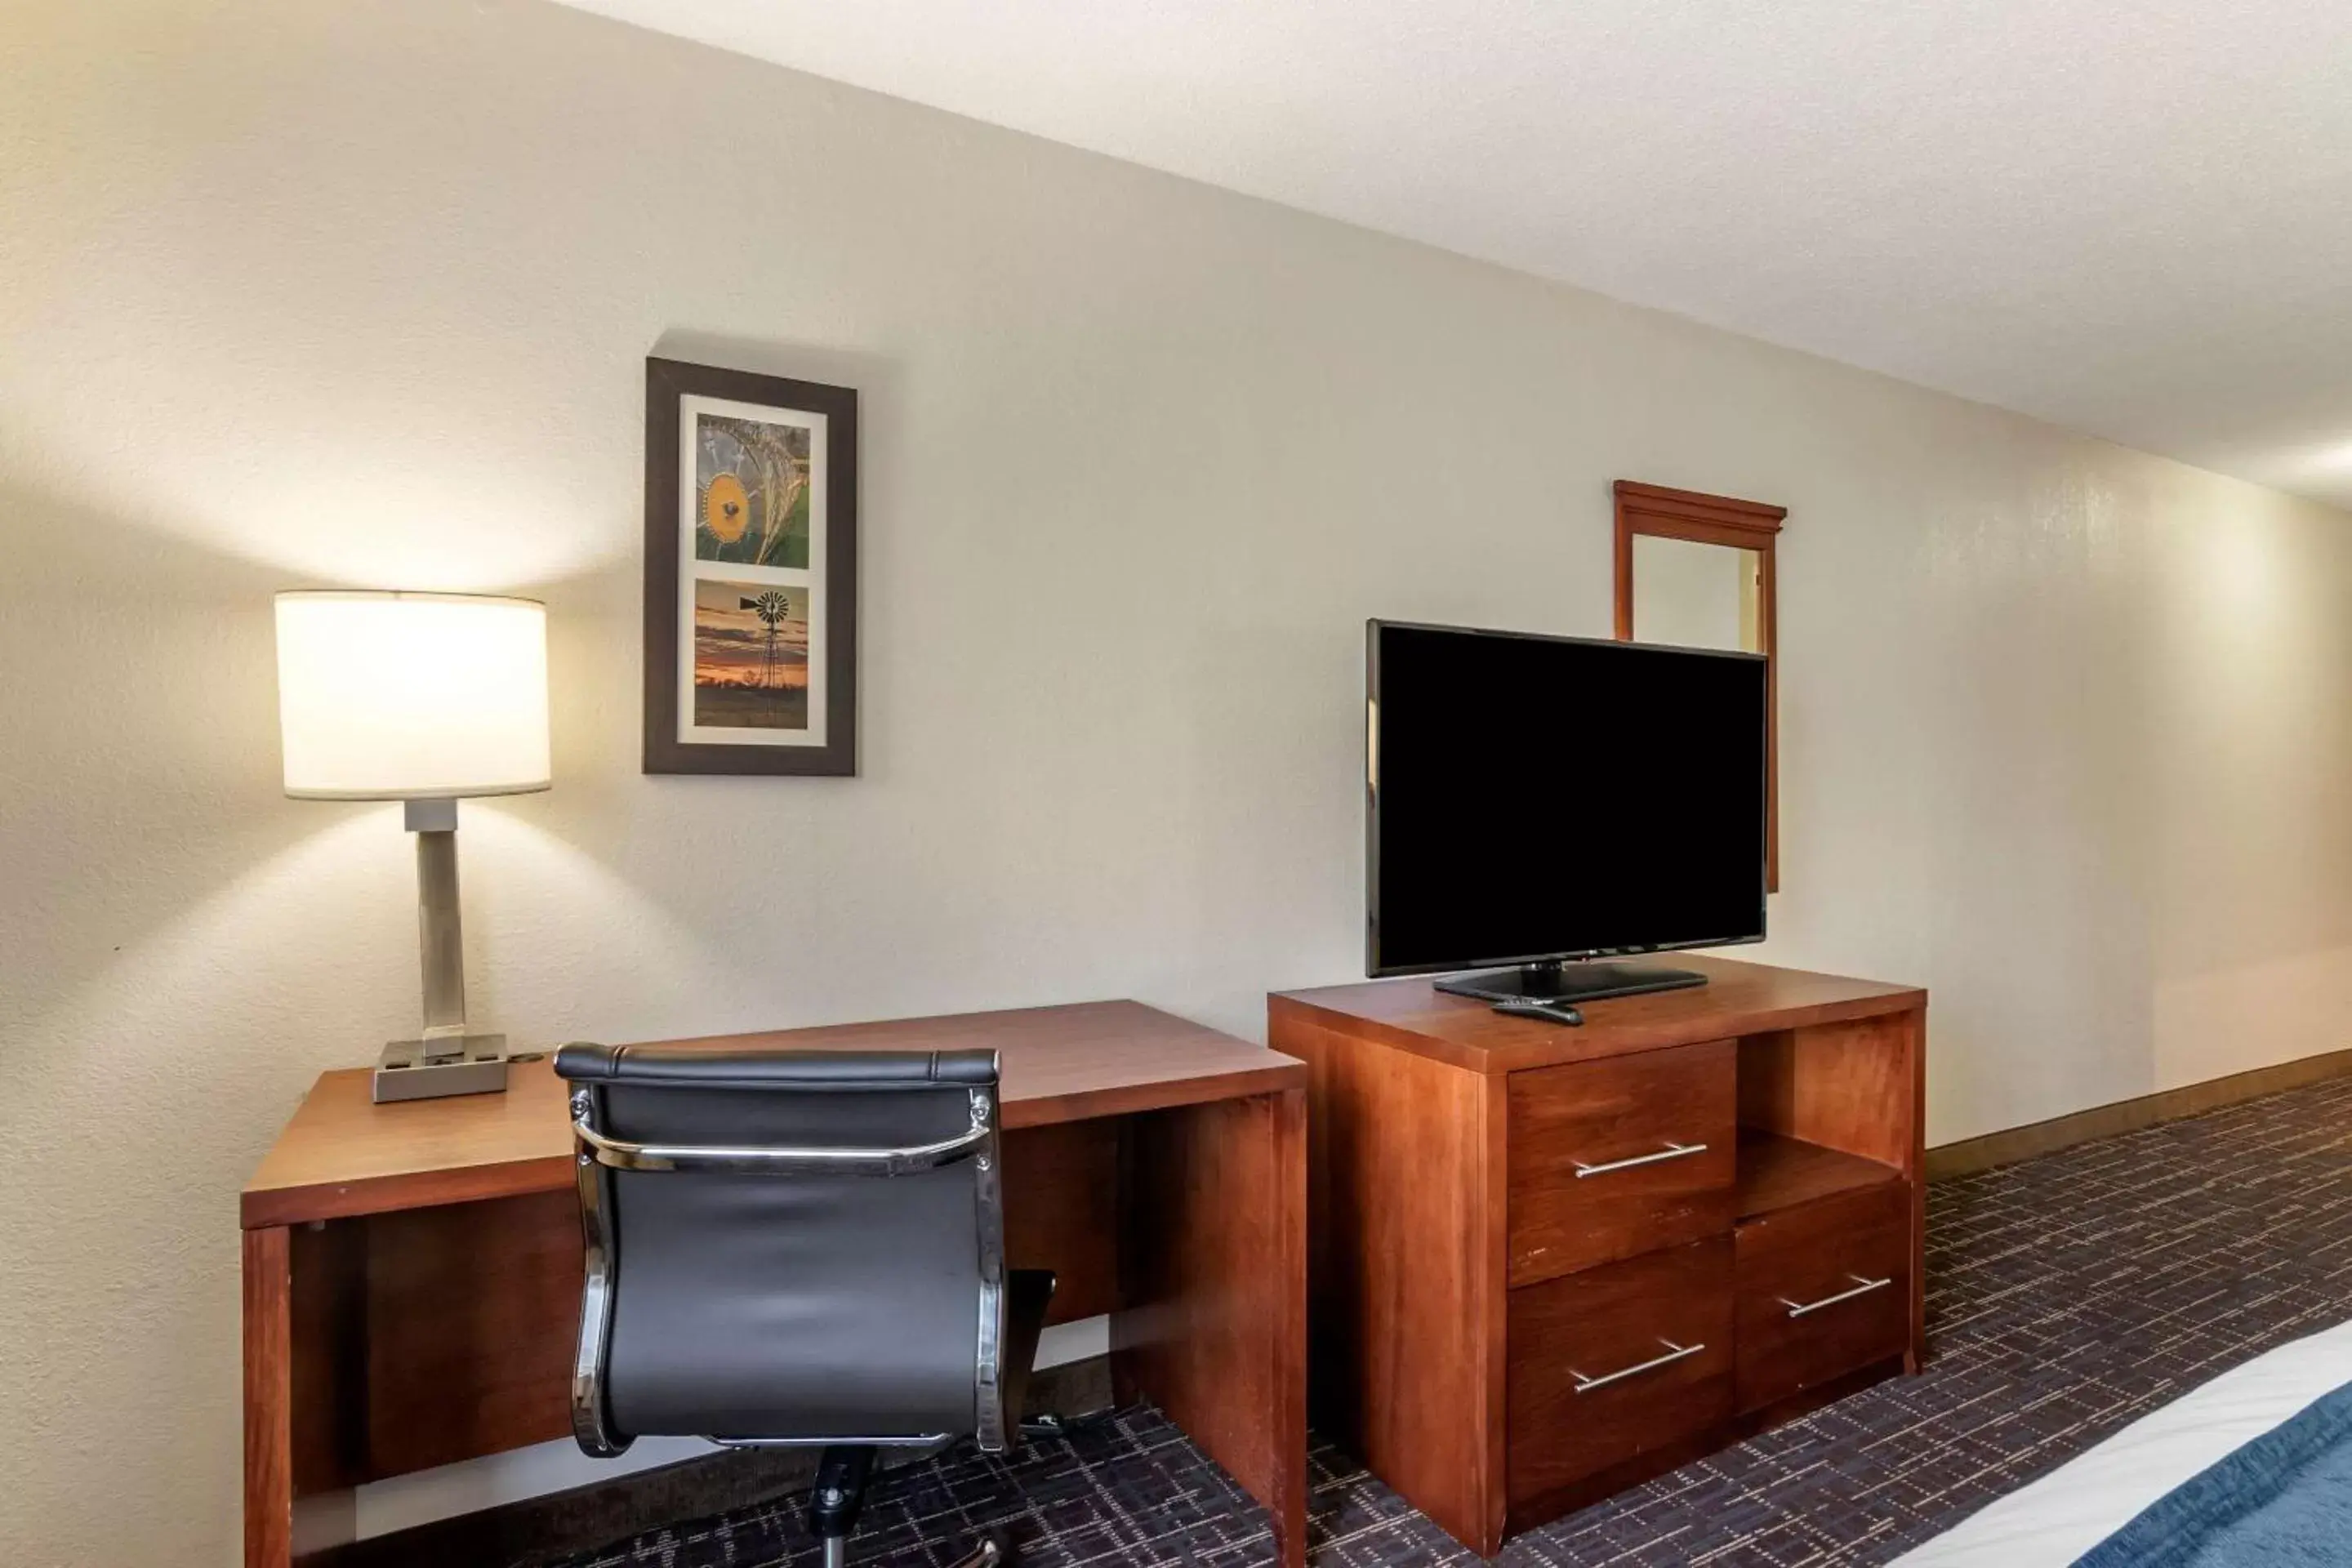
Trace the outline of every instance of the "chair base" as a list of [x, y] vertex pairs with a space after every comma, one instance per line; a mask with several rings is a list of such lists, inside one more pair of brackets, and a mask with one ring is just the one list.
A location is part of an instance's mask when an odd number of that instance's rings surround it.
[[999, 1528], [984, 1532], [971, 1552], [953, 1563], [952, 1568], [1005, 1568], [1017, 1561], [1009, 1535]]
[[[834, 1446], [824, 1450], [809, 1500], [809, 1523], [821, 1542], [824, 1568], [848, 1568], [847, 1542], [862, 1509], [877, 1451], [871, 1447]], [[999, 1527], [983, 1532], [971, 1552], [955, 1561], [950, 1568], [1009, 1568], [1017, 1559], [1009, 1533]]]

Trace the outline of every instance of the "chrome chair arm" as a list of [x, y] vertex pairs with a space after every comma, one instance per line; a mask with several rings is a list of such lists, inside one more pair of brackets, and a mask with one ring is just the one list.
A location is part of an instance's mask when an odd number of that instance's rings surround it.
[[897, 1148], [749, 1148], [641, 1143], [610, 1137], [589, 1125], [586, 1107], [575, 1105], [572, 1127], [583, 1151], [581, 1158], [617, 1170], [646, 1172], [727, 1172], [776, 1175], [854, 1174], [897, 1176], [934, 1169], [979, 1153], [992, 1133], [983, 1120], [959, 1136], [926, 1145]]

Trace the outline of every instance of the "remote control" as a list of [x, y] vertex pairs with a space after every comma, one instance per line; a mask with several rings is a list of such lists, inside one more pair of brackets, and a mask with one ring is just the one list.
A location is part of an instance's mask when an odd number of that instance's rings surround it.
[[1493, 1010], [1499, 1014], [1517, 1017], [1536, 1018], [1570, 1026], [1581, 1026], [1585, 1020], [1578, 1008], [1570, 1005], [1528, 1001], [1498, 1003]]

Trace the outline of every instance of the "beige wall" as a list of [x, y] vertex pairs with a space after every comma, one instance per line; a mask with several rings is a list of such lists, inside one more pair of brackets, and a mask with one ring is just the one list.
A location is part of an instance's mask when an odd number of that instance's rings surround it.
[[[465, 811], [471, 974], [478, 1011], [526, 1041], [631, 1037], [1129, 994], [1244, 1034], [1260, 1029], [1262, 992], [1360, 972], [1360, 623], [1371, 614], [1593, 634], [1608, 626], [1609, 480], [1620, 475], [1781, 501], [1785, 877], [1771, 956], [1934, 986], [1932, 1133], [1943, 1141], [2336, 1046], [2352, 986], [2352, 540], [2343, 515], [1863, 374], [1093, 157], [521, 0], [122, 5], [76, 2], [0, 11], [0, 1123], [9, 1146], [0, 1239], [0, 1555], [16, 1563], [222, 1563], [235, 1552], [236, 1186], [310, 1078], [413, 1023], [412, 866], [394, 807], [293, 804], [278, 795], [268, 595], [280, 586], [337, 583], [528, 591], [550, 602], [556, 671], [556, 789]], [[641, 358], [655, 347], [858, 384], [866, 393], [865, 775], [856, 781], [651, 780], [636, 773]]]

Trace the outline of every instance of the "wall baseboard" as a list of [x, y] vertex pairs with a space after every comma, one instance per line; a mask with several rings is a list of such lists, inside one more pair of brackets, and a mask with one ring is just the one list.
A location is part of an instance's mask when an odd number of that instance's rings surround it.
[[[771, 1500], [793, 1498], [814, 1477], [818, 1454], [811, 1449], [735, 1449], [621, 1476], [612, 1480], [504, 1504], [320, 1551], [303, 1559], [305, 1568], [404, 1568], [427, 1562], [438, 1568], [536, 1568], [671, 1524], [748, 1508]], [[1030, 1408], [1074, 1415], [1105, 1408], [1113, 1402], [1108, 1357], [1099, 1356], [1037, 1370], [1031, 1379]]]
[[2250, 1070], [1930, 1148], [1925, 1157], [1929, 1180], [1969, 1174], [2108, 1137], [2340, 1077], [2352, 1076], [2352, 1049], [2344, 1049]]

